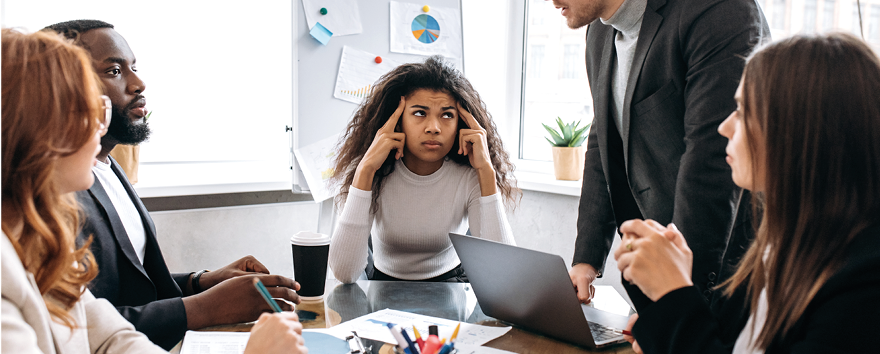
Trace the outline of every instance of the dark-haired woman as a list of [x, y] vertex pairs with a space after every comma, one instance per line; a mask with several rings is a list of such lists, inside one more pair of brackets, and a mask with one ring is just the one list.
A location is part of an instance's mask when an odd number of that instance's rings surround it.
[[846, 33], [814, 37], [799, 36], [771, 44], [749, 57], [737, 96], [738, 108], [719, 126], [719, 132], [729, 139], [726, 151], [735, 184], [756, 193], [759, 201], [753, 213], [761, 220], [754, 241], [729, 281], [721, 285], [725, 291], [724, 304], [711, 313], [689, 280], [692, 255], [675, 225], [663, 226], [651, 221], [631, 220], [622, 225], [622, 246], [615, 253], [624, 278], [636, 284], [654, 303], [640, 312], [632, 329], [636, 346], [646, 353], [877, 353], [877, 344], [871, 340], [880, 330], [880, 191], [880, 60], [865, 43]]
[[509, 244], [515, 244], [506, 216], [504, 201], [514, 204], [519, 191], [512, 176], [512, 167], [493, 122], [478, 94], [463, 75], [437, 57], [431, 57], [423, 63], [401, 65], [381, 78], [370, 96], [355, 114], [340, 142], [341, 148], [336, 160], [334, 178], [342, 183], [339, 199], [344, 205], [330, 245], [330, 265], [337, 279], [346, 283], [355, 282], [368, 264], [368, 239], [372, 238], [374, 266], [370, 278], [380, 280], [454, 281], [463, 278], [460, 262], [448, 238], [449, 232], [464, 233], [469, 229], [472, 235]]

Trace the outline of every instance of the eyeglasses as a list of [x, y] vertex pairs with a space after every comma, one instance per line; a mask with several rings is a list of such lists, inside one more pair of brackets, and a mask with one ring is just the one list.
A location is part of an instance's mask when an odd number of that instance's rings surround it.
[[102, 137], [107, 133], [111, 121], [112, 113], [112, 103], [109, 97], [105, 95], [100, 95], [103, 102], [102, 108], [104, 109], [104, 116], [100, 126], [99, 132]]

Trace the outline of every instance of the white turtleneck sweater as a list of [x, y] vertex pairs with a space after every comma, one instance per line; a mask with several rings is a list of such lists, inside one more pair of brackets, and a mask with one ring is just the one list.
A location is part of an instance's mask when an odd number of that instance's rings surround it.
[[375, 214], [371, 213], [372, 192], [350, 187], [349, 193], [331, 240], [329, 262], [336, 279], [345, 283], [354, 283], [366, 268], [368, 252], [367, 239], [372, 236], [374, 266], [382, 272], [399, 279], [416, 280], [428, 279], [446, 273], [459, 265], [460, 261], [448, 237], [449, 232], [464, 234], [469, 228], [473, 236], [510, 244], [515, 244], [500, 195], [496, 193], [482, 198], [477, 173], [473, 168], [447, 160], [438, 171], [426, 176], [417, 175], [406, 168], [402, 161], [397, 160], [394, 172], [384, 179], [378, 202], [378, 209]]

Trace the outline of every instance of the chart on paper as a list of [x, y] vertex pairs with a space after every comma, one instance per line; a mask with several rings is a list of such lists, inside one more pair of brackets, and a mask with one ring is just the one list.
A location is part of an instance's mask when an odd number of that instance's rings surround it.
[[372, 92], [373, 86], [381, 76], [399, 66], [401, 62], [396, 61], [385, 58], [381, 63], [376, 63], [376, 55], [371, 53], [353, 48], [348, 46], [344, 46], [338, 72], [333, 97], [354, 103], [359, 104]]
[[423, 14], [416, 16], [412, 23], [411, 29], [415, 38], [423, 43], [432, 43], [438, 39], [440, 35], [440, 28], [436, 19], [430, 15]]

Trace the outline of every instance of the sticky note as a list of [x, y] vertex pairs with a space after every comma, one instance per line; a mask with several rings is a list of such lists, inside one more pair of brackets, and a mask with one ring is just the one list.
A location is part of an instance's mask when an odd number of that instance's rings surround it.
[[329, 41], [333, 33], [319, 23], [316, 23], [310, 31], [310, 35], [321, 43], [321, 44], [326, 45]]

